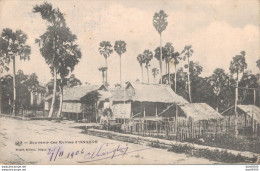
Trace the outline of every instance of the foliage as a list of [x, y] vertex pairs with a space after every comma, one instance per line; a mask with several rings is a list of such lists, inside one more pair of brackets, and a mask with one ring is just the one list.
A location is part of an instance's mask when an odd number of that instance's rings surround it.
[[235, 55], [237, 56], [233, 57], [232, 62], [231, 60], [229, 71], [230, 69], [231, 74], [237, 74], [243, 72], [245, 72], [243, 71], [247, 68], [247, 64], [245, 58], [245, 52], [243, 51], [242, 50], [240, 55]]
[[30, 46], [26, 45], [27, 35], [21, 30], [16, 30], [15, 32], [8, 28], [4, 28], [1, 34], [0, 41], [0, 67], [1, 65], [0, 72], [3, 72], [3, 70], [9, 71], [9, 67], [8, 66], [11, 61], [15, 60], [15, 57], [18, 56], [20, 57], [20, 60], [29, 60], [30, 58], [31, 49]]
[[124, 41], [120, 40], [118, 41], [116, 41], [114, 46], [114, 50], [116, 51], [119, 56], [120, 56], [124, 53], [126, 52], [126, 43]]
[[156, 68], [152, 68], [152, 74], [154, 77], [154, 78], [159, 74], [159, 70]]
[[100, 54], [104, 56], [104, 58], [108, 58], [113, 52], [112, 46], [110, 42], [108, 41], [102, 41], [100, 44], [100, 46], [98, 50], [99, 50]]
[[256, 62], [258, 68], [260, 69], [260, 60], [259, 58]]
[[144, 65], [145, 61], [145, 56], [143, 54], [140, 54], [137, 56], [137, 60], [139, 63], [141, 67], [143, 63]]
[[[161, 52], [160, 47], [157, 47], [154, 51], [154, 56], [159, 62], [160, 60], [160, 54]], [[162, 47], [162, 60], [164, 60], [165, 59], [167, 55], [167, 51], [166, 51], [165, 47]]]
[[149, 64], [153, 57], [153, 53], [149, 50], [148, 49], [143, 52], [145, 64], [146, 64], [145, 67], [148, 68], [149, 66]]
[[[45, 87], [42, 87], [39, 82], [38, 79], [37, 75], [34, 73], [33, 73], [30, 75], [25, 75], [22, 70], [18, 70], [17, 74], [16, 75], [17, 98], [18, 106], [21, 106], [21, 103], [23, 107], [27, 108], [31, 107], [30, 104], [30, 93], [31, 91], [36, 92], [45, 93]], [[1, 91], [2, 102], [3, 102], [6, 104], [2, 106], [9, 107], [11, 105], [8, 103], [13, 101], [13, 78], [10, 74], [3, 76], [0, 78], [1, 86]]]
[[158, 11], [160, 12], [154, 14], [153, 19], [153, 25], [159, 34], [163, 33], [161, 32], [165, 30], [168, 24], [167, 19], [168, 15], [162, 10]]

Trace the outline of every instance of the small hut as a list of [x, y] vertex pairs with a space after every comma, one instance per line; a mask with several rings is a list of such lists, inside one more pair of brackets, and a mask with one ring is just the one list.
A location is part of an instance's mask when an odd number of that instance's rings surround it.
[[225, 117], [225, 119], [229, 126], [230, 127], [234, 129], [235, 121], [237, 122], [237, 126], [238, 132], [239, 134], [250, 135], [260, 135], [260, 109], [258, 106], [254, 105], [237, 105], [237, 116], [235, 116], [235, 106], [233, 106], [229, 108], [221, 114]]
[[92, 122], [97, 120], [98, 110], [98, 103], [100, 103], [100, 98], [104, 99], [101, 94], [103, 91], [107, 91], [106, 87], [104, 85], [100, 86], [94, 85], [88, 85], [84, 86], [77, 86], [70, 88], [68, 88], [64, 89], [63, 105], [62, 108], [63, 116], [66, 117], [78, 120], [83, 119], [87, 119], [88, 121], [92, 121]]
[[212, 136], [213, 136], [223, 131], [222, 126], [221, 128], [222, 122], [224, 117], [219, 113], [216, 111], [211, 107], [205, 103], [190, 103], [188, 104], [181, 105], [179, 106], [178, 117], [178, 123], [179, 133], [183, 135], [181, 135], [181, 139], [186, 138], [197, 138], [206, 134]]

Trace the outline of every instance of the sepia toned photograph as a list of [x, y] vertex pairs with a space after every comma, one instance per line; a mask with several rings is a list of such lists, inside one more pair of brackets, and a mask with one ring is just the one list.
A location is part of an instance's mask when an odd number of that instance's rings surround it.
[[0, 0], [0, 165], [192, 165], [215, 165], [238, 164], [251, 165], [251, 170], [257, 171], [256, 165], [260, 164], [260, 6], [260, 0], [94, 0]]

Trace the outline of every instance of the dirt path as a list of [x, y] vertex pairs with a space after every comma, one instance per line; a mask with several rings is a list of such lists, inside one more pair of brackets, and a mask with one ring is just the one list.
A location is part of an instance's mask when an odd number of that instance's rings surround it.
[[82, 130], [74, 127], [79, 125], [72, 122], [66, 122], [58, 123], [50, 121], [28, 121], [16, 120], [9, 118], [0, 117], [0, 163], [11, 164], [215, 164], [216, 162], [201, 158], [189, 157], [184, 154], [178, 154], [162, 149], [153, 148], [145, 146], [112, 140], [89, 135], [81, 133]]

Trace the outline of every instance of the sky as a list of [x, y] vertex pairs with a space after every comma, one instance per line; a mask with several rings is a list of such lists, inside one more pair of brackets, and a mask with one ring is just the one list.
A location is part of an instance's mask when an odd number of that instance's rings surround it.
[[[202, 76], [207, 76], [211, 75], [215, 68], [223, 68], [227, 73], [231, 59], [242, 51], [246, 51], [246, 61], [248, 64], [248, 69], [255, 73], [259, 72], [256, 66], [256, 62], [260, 57], [260, 39], [259, 35], [260, 9], [260, 4], [258, 0], [141, 0], [97, 0], [93, 1], [87, 0], [46, 0], [55, 8], [59, 8], [64, 15], [67, 23], [73, 33], [77, 35], [77, 41], [82, 53], [82, 58], [73, 72], [83, 83], [100, 84], [102, 81], [102, 75], [98, 68], [105, 65], [104, 57], [98, 52], [99, 43], [102, 41], [110, 41], [113, 46], [116, 40], [125, 40], [127, 52], [122, 55], [122, 72], [123, 82], [130, 81], [141, 80], [141, 70], [136, 58], [141, 53], [147, 49], [154, 51], [159, 45], [160, 38], [158, 33], [153, 26], [152, 20], [154, 13], [163, 10], [168, 14], [168, 25], [166, 29], [162, 34], [162, 44], [165, 45], [167, 41], [172, 43], [176, 51], [182, 51], [185, 45], [192, 45], [194, 52], [191, 60], [198, 62], [203, 68]], [[31, 46], [32, 51], [30, 61], [21, 61], [17, 60], [16, 65], [17, 70], [22, 69], [25, 74], [36, 73], [42, 83], [47, 83], [51, 78], [50, 70], [43, 57], [41, 56], [38, 45], [34, 43], [35, 39], [44, 33], [47, 27], [47, 23], [42, 19], [40, 15], [32, 12], [33, 6], [45, 2], [41, 0], [0, 0], [0, 31], [4, 28], [10, 28], [14, 30], [20, 29], [24, 31], [28, 36], [27, 44]], [[108, 59], [108, 80], [110, 84], [119, 83], [120, 79], [119, 70], [119, 56], [114, 52]], [[150, 72], [153, 67], [159, 68], [159, 62], [154, 58], [151, 62]], [[147, 75], [144, 71], [144, 81], [147, 81]], [[180, 67], [184, 65], [186, 61], [182, 61], [179, 66]], [[170, 72], [174, 73], [174, 69], [172, 66]], [[152, 82], [154, 78], [149, 78]]]

